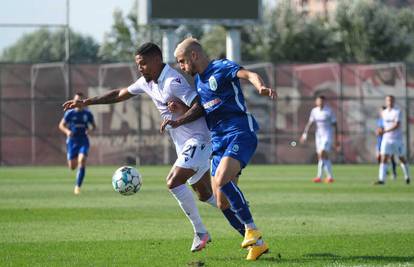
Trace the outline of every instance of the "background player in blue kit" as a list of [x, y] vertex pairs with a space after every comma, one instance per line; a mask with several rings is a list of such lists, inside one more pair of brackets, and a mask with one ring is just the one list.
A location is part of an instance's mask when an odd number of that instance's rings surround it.
[[[246, 260], [255, 260], [268, 251], [268, 246], [262, 239], [262, 235], [255, 225], [246, 200], [236, 183], [242, 169], [248, 164], [256, 149], [257, 145], [256, 132], [259, 128], [257, 123], [251, 114], [247, 112], [239, 79], [245, 79], [252, 83], [261, 95], [276, 98], [276, 92], [265, 86], [263, 81], [258, 74], [244, 69], [235, 63], [226, 59], [210, 60], [197, 40], [193, 38], [187, 38], [177, 46], [174, 54], [181, 69], [187, 73], [195, 77], [195, 86], [205, 113], [207, 124], [212, 134], [212, 143], [213, 149], [211, 169], [213, 189], [216, 195], [219, 207], [223, 210], [223, 206], [230, 205], [231, 210], [236, 214], [245, 229], [244, 239], [241, 246], [250, 249]], [[195, 118], [203, 113], [198, 109], [202, 108], [198, 105], [191, 108], [180, 118], [175, 121], [168, 120], [163, 123], [163, 127], [169, 124], [173, 127], [178, 127], [182, 121], [186, 121], [190, 118]]]
[[[89, 126], [92, 126], [91, 130], [95, 130], [96, 128], [93, 115], [88, 109], [80, 108], [76, 108], [71, 110], [66, 111], [62, 119], [59, 124], [59, 128], [67, 137], [66, 141], [67, 149], [67, 155], [68, 165], [71, 170], [78, 168], [76, 176], [76, 184], [74, 190], [74, 194], [78, 195], [84, 179], [86, 166], [86, 161], [89, 149], [89, 141], [88, 136]], [[84, 98], [83, 93], [76, 93], [73, 99], [76, 101]]]

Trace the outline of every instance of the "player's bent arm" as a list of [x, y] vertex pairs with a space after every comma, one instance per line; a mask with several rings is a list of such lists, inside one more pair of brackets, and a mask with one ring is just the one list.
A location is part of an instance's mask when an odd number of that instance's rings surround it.
[[384, 129], [383, 133], [384, 131], [384, 133], [393, 131], [399, 128], [400, 127], [400, 123], [399, 121], [397, 122], [391, 127], [387, 129]]
[[66, 124], [63, 118], [60, 122], [58, 127], [62, 133], [63, 132], [66, 136], [70, 135], [70, 131], [66, 126]]
[[237, 73], [237, 78], [248, 80], [256, 88], [260, 95], [267, 96], [268, 96], [272, 99], [276, 99], [277, 95], [276, 91], [266, 86], [262, 78], [257, 73], [244, 69], [240, 69]]
[[203, 107], [201, 105], [199, 96], [197, 96], [193, 101], [191, 104], [190, 108], [181, 116], [176, 120], [164, 120], [161, 125], [160, 128], [160, 132], [163, 133], [168, 124], [169, 125], [173, 128], [176, 128], [184, 124], [186, 124], [196, 120], [201, 117], [204, 116], [205, 112]]
[[177, 120], [178, 125], [182, 125], [196, 120], [201, 117], [204, 116], [205, 112], [200, 102], [200, 99], [198, 95], [193, 101], [191, 104], [190, 108], [181, 116], [180, 116]]

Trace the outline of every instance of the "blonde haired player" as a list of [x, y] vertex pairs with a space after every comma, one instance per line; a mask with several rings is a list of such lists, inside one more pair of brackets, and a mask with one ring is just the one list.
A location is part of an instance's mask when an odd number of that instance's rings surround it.
[[[304, 143], [307, 139], [309, 129], [312, 123], [316, 122], [316, 129], [315, 138], [316, 150], [318, 158], [318, 168], [317, 175], [312, 181], [319, 184], [322, 180], [323, 168], [325, 171], [327, 176], [325, 180], [326, 183], [334, 183], [334, 178], [332, 170], [332, 164], [329, 158], [329, 154], [333, 144], [337, 149], [338, 145], [337, 132], [337, 126], [336, 117], [334, 113], [330, 107], [325, 104], [325, 97], [321, 95], [316, 97], [315, 104], [317, 106], [312, 109], [308, 122], [300, 139], [301, 143]], [[333, 135], [334, 135], [335, 133], [335, 139]]]
[[[202, 105], [199, 114], [205, 113], [207, 124], [212, 136], [212, 145], [213, 149], [211, 170], [213, 189], [216, 195], [219, 208], [230, 207], [236, 214], [245, 227], [244, 239], [241, 246], [249, 249], [246, 260], [255, 260], [268, 251], [268, 245], [262, 240], [262, 235], [255, 224], [247, 202], [241, 190], [237, 185], [237, 181], [242, 169], [246, 167], [257, 147], [257, 135], [258, 125], [253, 116], [247, 110], [239, 79], [248, 80], [258, 91], [260, 95], [276, 100], [276, 92], [266, 86], [260, 76], [256, 73], [246, 70], [236, 63], [226, 59], [210, 60], [198, 40], [190, 37], [182, 41], [176, 48], [174, 54], [181, 69], [188, 74], [195, 76], [195, 85]], [[190, 110], [185, 113], [190, 117], [195, 112]], [[170, 124], [175, 125], [175, 121], [166, 121], [164, 125]]]
[[392, 155], [398, 155], [400, 160], [400, 164], [404, 174], [406, 185], [410, 184], [410, 175], [408, 162], [406, 161], [405, 154], [405, 148], [403, 144], [403, 138], [401, 128], [401, 111], [394, 106], [395, 102], [395, 99], [393, 95], [389, 95], [385, 97], [386, 108], [382, 111], [381, 115], [383, 122], [383, 130], [379, 133], [383, 136], [381, 144], [380, 152], [381, 156], [381, 161], [379, 169], [379, 175], [378, 180], [373, 184], [378, 185], [384, 185], [385, 183], [386, 175], [388, 167], [388, 161]]

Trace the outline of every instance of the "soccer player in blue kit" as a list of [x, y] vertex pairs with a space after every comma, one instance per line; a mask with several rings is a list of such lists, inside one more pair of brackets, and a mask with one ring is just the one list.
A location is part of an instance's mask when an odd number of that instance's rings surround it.
[[[224, 59], [210, 61], [197, 39], [189, 37], [183, 41], [177, 46], [174, 54], [181, 69], [188, 74], [195, 76], [195, 86], [202, 104], [208, 127], [212, 135], [212, 144], [213, 150], [211, 166], [212, 183], [219, 208], [223, 210], [227, 204], [236, 214], [240, 224], [244, 225], [245, 230], [244, 239], [240, 246], [249, 250], [246, 260], [255, 260], [268, 251], [268, 245], [263, 241], [261, 232], [256, 227], [247, 202], [237, 183], [241, 170], [246, 167], [257, 147], [257, 137], [255, 133], [258, 129], [258, 125], [253, 116], [247, 111], [239, 79], [245, 79], [252, 83], [261, 95], [276, 99], [276, 91], [265, 86], [263, 81], [258, 74], [244, 69], [232, 61]], [[184, 116], [197, 118], [196, 114], [200, 114], [200, 110], [195, 110], [199, 105], [189, 109]], [[162, 126], [170, 125], [174, 127], [179, 127], [179, 121], [165, 120]], [[187, 121], [187, 119], [180, 120]]]
[[[67, 137], [66, 141], [67, 149], [67, 155], [68, 165], [71, 170], [78, 168], [76, 176], [76, 184], [74, 190], [74, 194], [76, 195], [80, 194], [80, 190], [84, 179], [86, 167], [86, 161], [89, 149], [89, 141], [88, 136], [89, 126], [92, 126], [91, 130], [95, 130], [96, 128], [93, 115], [88, 109], [80, 108], [76, 108], [71, 110], [66, 111], [62, 119], [59, 124], [59, 128]], [[80, 100], [84, 97], [82, 93], [79, 92], [74, 95], [74, 100]]]

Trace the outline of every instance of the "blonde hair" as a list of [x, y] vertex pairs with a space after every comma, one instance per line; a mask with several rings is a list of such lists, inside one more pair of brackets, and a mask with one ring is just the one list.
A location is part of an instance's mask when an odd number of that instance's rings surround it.
[[199, 53], [204, 53], [203, 49], [198, 39], [192, 37], [188, 37], [178, 44], [174, 52], [174, 56], [177, 57], [178, 54], [182, 54], [187, 55], [192, 51]]

